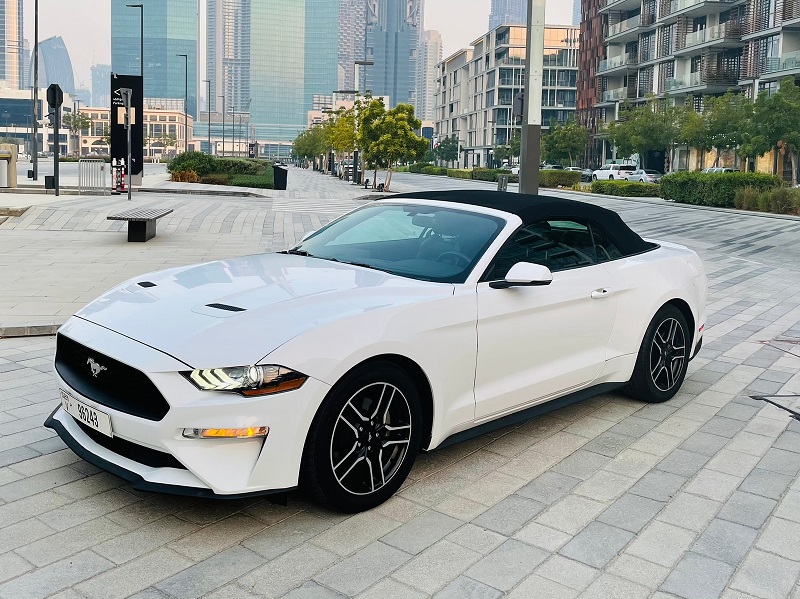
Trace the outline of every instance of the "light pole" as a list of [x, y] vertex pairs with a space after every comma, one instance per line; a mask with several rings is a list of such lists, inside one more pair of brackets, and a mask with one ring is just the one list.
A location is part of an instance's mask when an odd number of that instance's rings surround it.
[[528, 0], [527, 44], [526, 57], [526, 75], [524, 112], [521, 141], [520, 178], [519, 192], [529, 194], [539, 194], [539, 170], [542, 116], [541, 117], [545, 16], [545, 0]]
[[188, 151], [188, 54], [176, 54], [176, 56], [184, 58], [185, 66], [185, 85], [184, 108], [184, 153]]
[[225, 95], [221, 95], [217, 97], [222, 99], [222, 156], [225, 157]]
[[38, 18], [39, 10], [39, 0], [35, 0], [35, 27], [33, 58], [33, 64], [34, 68], [32, 92], [32, 120], [33, 126], [32, 161], [33, 168], [32, 171], [34, 181], [38, 180], [38, 104], [38, 64], [39, 22]]
[[143, 62], [144, 32], [144, 8], [143, 4], [127, 4], [126, 7], [137, 8], [140, 10], [140, 75], [143, 79], [144, 72], [143, 71]]
[[[334, 96], [334, 108], [336, 108], [335, 105], [336, 95], [353, 95], [357, 102], [359, 91], [357, 90], [337, 90], [333, 92]], [[355, 165], [358, 158], [357, 154], [357, 150], [354, 150], [353, 157], [353, 172], [355, 173], [357, 169]], [[357, 115], [355, 119], [357, 127]], [[356, 110], [354, 101], [354, 112]], [[352, 176], [355, 178], [355, 175]]]
[[[81, 148], [80, 144], [81, 138], [81, 129], [79, 128], [76, 129], [75, 119], [79, 116], [80, 104], [83, 100], [76, 99], [73, 106], [72, 125], [71, 129], [75, 130], [77, 134], [77, 147], [76, 154], [79, 158], [81, 152]], [[78, 124], [80, 124], [80, 120], [79, 118]]]
[[210, 106], [211, 84], [211, 80], [203, 80], [203, 82], [207, 83], [207, 106], [208, 128], [208, 151], [210, 156], [212, 154], [211, 147], [211, 119]]

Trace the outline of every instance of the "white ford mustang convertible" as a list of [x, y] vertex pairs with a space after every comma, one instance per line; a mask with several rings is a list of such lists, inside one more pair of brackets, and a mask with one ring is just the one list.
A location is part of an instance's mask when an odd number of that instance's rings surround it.
[[318, 501], [341, 511], [362, 511], [385, 501], [400, 487], [420, 453], [619, 387], [644, 402], [668, 401], [681, 387], [689, 361], [700, 348], [705, 320], [706, 278], [699, 256], [683, 246], [641, 239], [613, 212], [588, 203], [546, 197], [486, 192], [453, 191], [412, 194], [372, 202], [324, 226], [287, 251], [171, 269], [138, 277], [116, 287], [78, 312], [58, 331], [55, 370], [62, 402], [46, 421], [80, 457], [130, 481], [136, 489], [209, 497], [283, 493], [303, 484]]

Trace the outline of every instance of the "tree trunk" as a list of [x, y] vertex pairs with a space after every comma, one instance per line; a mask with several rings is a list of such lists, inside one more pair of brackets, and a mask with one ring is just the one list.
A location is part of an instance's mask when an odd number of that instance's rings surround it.
[[718, 167], [720, 156], [720, 152], [719, 148], [715, 148], [716, 156], [715, 155], [714, 167]]
[[792, 167], [792, 186], [795, 186], [797, 184], [798, 164], [798, 156], [796, 152], [790, 152]]
[[392, 168], [391, 164], [390, 164], [387, 169], [387, 176], [385, 185], [384, 190], [388, 192], [390, 189], [391, 182], [392, 176]]
[[373, 181], [372, 186], [373, 190], [377, 189], [377, 180], [378, 172], [378, 168], [376, 165], [374, 172]]

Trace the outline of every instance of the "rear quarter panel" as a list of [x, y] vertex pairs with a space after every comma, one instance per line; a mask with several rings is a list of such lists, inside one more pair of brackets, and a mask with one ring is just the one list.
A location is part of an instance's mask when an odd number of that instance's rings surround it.
[[652, 241], [659, 244], [659, 248], [637, 255], [605, 263], [615, 281], [618, 306], [617, 320], [608, 345], [608, 359], [638, 352], [646, 330], [657, 311], [670, 300], [679, 299], [684, 301], [690, 308], [694, 322], [689, 324], [692, 329], [692, 350], [699, 338], [698, 328], [705, 323], [705, 306], [707, 290], [707, 280], [699, 257], [692, 251], [682, 246], [663, 242]]

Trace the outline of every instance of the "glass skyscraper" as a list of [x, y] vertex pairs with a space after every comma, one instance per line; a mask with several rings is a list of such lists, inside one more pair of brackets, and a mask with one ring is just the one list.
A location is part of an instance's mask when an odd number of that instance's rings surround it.
[[[198, 0], [136, 0], [144, 6], [144, 94], [146, 98], [161, 98], [184, 99], [185, 63], [180, 54], [188, 54], [188, 113], [197, 118], [197, 59], [198, 37]], [[113, 72], [128, 75], [138, 75], [140, 71], [140, 9], [125, 6], [131, 0], [111, 0], [111, 55]]]
[[[55, 36], [39, 42], [39, 60], [38, 83], [39, 88], [45, 88], [52, 84], [58, 84], [62, 90], [64, 94], [75, 95], [74, 72], [69, 53], [63, 40], [60, 36]], [[34, 80], [31, 63], [30, 81]]]
[[22, 0], [0, 0], [0, 80], [4, 81], [4, 86], [13, 89], [23, 89], [27, 87], [24, 53], [23, 28], [23, 17]]
[[366, 59], [374, 61], [374, 66], [368, 67], [366, 88], [371, 90], [373, 96], [389, 96], [390, 108], [400, 103], [409, 103], [416, 106], [419, 44], [422, 24], [422, 0], [368, 0], [367, 8]]
[[231, 111], [249, 112], [252, 131], [260, 142], [291, 142], [307, 125], [307, 114], [312, 108], [314, 94], [329, 96], [338, 88], [339, 0], [272, 0], [268, 2], [252, 0], [208, 0], [207, 39], [207, 77], [212, 89], [210, 101], [211, 111], [222, 112], [220, 95], [225, 95], [228, 124], [232, 123]]
[[491, 0], [491, 9], [489, 21], [489, 29], [490, 31], [503, 24], [518, 24], [527, 22], [527, 0]]

